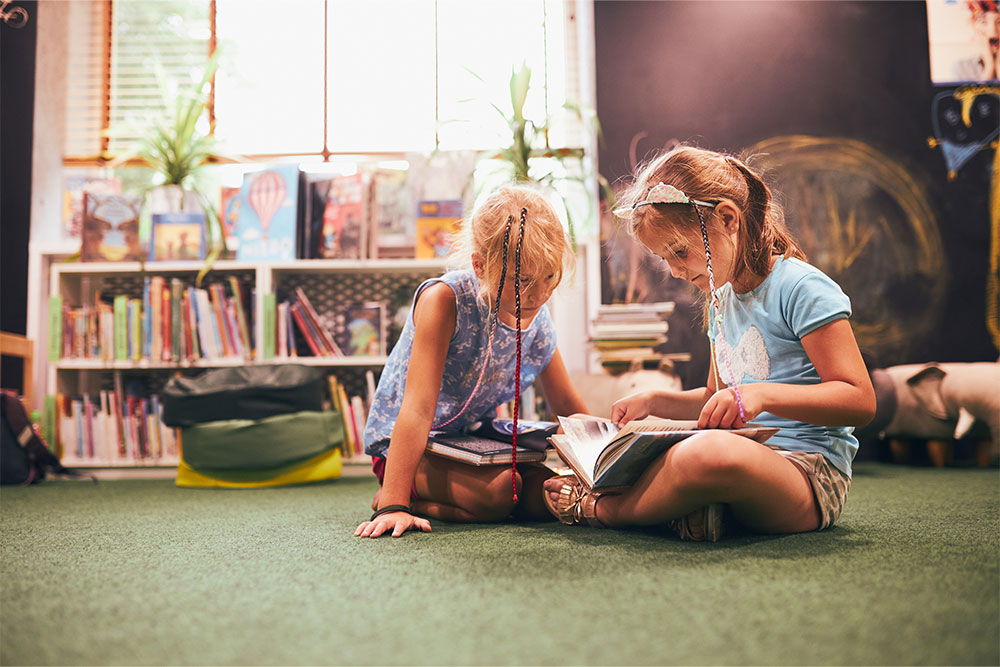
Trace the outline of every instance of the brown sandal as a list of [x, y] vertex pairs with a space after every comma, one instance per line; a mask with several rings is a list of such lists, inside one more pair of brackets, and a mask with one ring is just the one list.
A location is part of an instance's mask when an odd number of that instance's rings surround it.
[[553, 501], [548, 490], [544, 490], [543, 500], [550, 511], [561, 523], [568, 525], [582, 525], [602, 528], [606, 527], [596, 516], [596, 504], [601, 494], [588, 491], [573, 474], [554, 478], [562, 482], [559, 492], [558, 500]]
[[[723, 517], [724, 505], [720, 503], [711, 503], [705, 507], [695, 511], [681, 518], [670, 521], [669, 526], [683, 540], [716, 542], [721, 538], [724, 532]], [[692, 531], [692, 525], [696, 530]]]

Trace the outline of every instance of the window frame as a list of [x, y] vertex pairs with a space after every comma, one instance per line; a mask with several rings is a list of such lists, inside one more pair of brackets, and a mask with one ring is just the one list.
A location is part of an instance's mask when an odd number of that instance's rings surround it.
[[[110, 151], [110, 139], [108, 135], [112, 114], [112, 55], [114, 35], [114, 0], [95, 0], [94, 5], [100, 7], [101, 35], [100, 120], [99, 152], [95, 155], [67, 155], [64, 145], [62, 160], [64, 167], [142, 166], [145, 162], [140, 158], [131, 158], [123, 161], [120, 156]], [[328, 162], [333, 158], [357, 156], [390, 159], [404, 158], [408, 150], [331, 150], [329, 127], [329, 65], [328, 60], [329, 38], [329, 0], [323, 0], [324, 10], [323, 42], [324, 46], [323, 77], [323, 120], [322, 149], [317, 151], [305, 151], [241, 154], [241, 161], [262, 162], [291, 158], [301, 158], [309, 162], [318, 158], [323, 162]], [[435, 125], [440, 123], [439, 79], [441, 70], [438, 58], [439, 40], [438, 1], [434, 0], [435, 103], [434, 107]], [[209, 33], [205, 58], [207, 63], [218, 47], [216, 0], [208, 0]], [[218, 120], [216, 116], [216, 79], [214, 73], [210, 79], [207, 106], [210, 134], [214, 135]], [[549, 114], [548, 51], [547, 46], [543, 50], [545, 62], [543, 92], [546, 118]], [[548, 0], [543, 0], [543, 40], [548, 41]], [[440, 145], [439, 128], [434, 127], [434, 146]], [[217, 156], [208, 161], [216, 163], [231, 161]], [[579, 63], [567, 68], [568, 72], [575, 72]], [[549, 140], [547, 130], [544, 136], [547, 145]], [[577, 59], [579, 55], [574, 53], [570, 57]]]

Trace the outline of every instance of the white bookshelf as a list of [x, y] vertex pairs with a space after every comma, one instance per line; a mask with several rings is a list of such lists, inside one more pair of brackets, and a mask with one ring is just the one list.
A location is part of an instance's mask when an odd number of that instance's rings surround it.
[[[254, 358], [183, 359], [174, 361], [143, 359], [130, 361], [66, 357], [49, 359], [48, 303], [39, 304], [36, 319], [36, 347], [45, 367], [44, 395], [98, 393], [116, 373], [131, 376], [142, 375], [146, 382], [159, 383], [178, 373], [191, 374], [203, 369], [259, 364], [293, 363], [329, 369], [343, 382], [342, 373], [353, 379], [356, 385], [363, 382], [366, 371], [380, 372], [388, 356], [343, 356], [331, 357], [297, 356], [261, 358], [261, 343], [264, 339], [264, 318], [256, 316], [263, 312], [264, 294], [274, 293], [278, 302], [287, 300], [297, 286], [305, 290], [327, 328], [336, 333], [343, 327], [338, 318], [347, 304], [366, 301], [398, 302], [401, 293], [412, 294], [419, 282], [444, 272], [445, 260], [299, 260], [291, 262], [248, 262], [233, 260], [215, 261], [202, 284], [222, 281], [234, 275], [253, 289], [253, 324]], [[98, 290], [107, 295], [125, 293], [134, 297], [141, 293], [145, 276], [178, 277], [186, 285], [192, 284], [204, 265], [202, 261], [65, 263], [53, 261], [48, 264], [48, 296], [60, 296], [66, 306], [76, 307], [92, 302]], [[105, 467], [150, 467], [147, 461], [125, 464], [96, 460], [89, 465]], [[87, 466], [87, 461], [73, 461], [74, 465]], [[176, 464], [165, 460], [164, 466]]]

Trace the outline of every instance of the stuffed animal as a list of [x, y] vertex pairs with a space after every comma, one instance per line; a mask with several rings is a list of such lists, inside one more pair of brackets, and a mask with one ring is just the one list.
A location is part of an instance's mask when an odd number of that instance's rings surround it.
[[1000, 454], [1000, 362], [973, 362], [969, 363], [935, 363], [900, 365], [872, 371], [872, 378], [877, 397], [877, 413], [871, 425], [859, 431], [859, 436], [873, 431], [888, 439], [895, 459], [905, 459], [907, 438], [927, 440], [929, 457], [936, 466], [946, 465], [951, 455], [954, 441], [963, 438], [978, 439], [976, 462], [983, 467]]

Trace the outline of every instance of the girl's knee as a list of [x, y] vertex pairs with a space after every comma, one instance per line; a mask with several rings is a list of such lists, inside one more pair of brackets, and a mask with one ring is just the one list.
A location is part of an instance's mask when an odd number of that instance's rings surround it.
[[735, 483], [746, 467], [746, 460], [741, 447], [734, 447], [731, 438], [721, 433], [706, 432], [684, 440], [671, 448], [668, 456], [670, 473], [675, 479], [693, 487], [717, 487]]
[[[482, 488], [481, 493], [477, 494], [466, 510], [480, 521], [497, 521], [505, 518], [511, 514], [516, 506], [511, 481], [511, 469], [504, 469], [485, 484]], [[519, 474], [516, 478], [518, 493], [520, 494], [523, 484]]]

